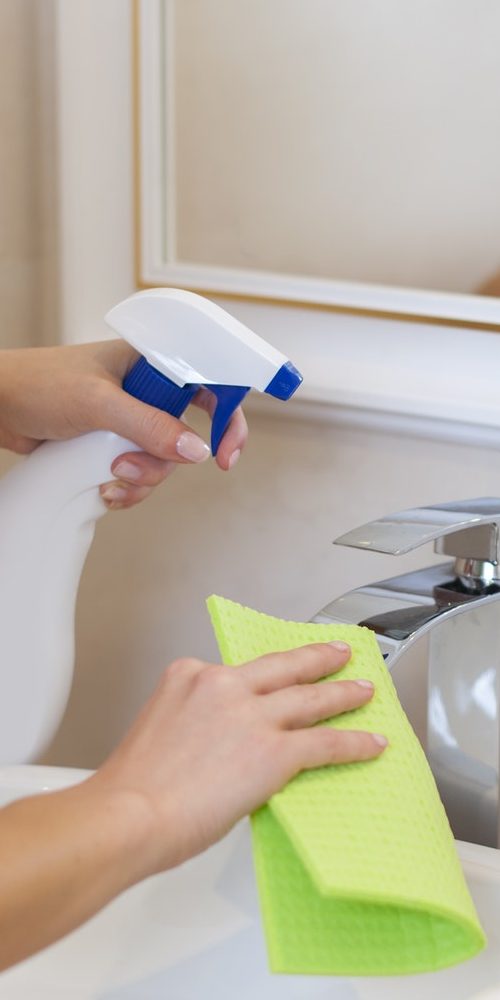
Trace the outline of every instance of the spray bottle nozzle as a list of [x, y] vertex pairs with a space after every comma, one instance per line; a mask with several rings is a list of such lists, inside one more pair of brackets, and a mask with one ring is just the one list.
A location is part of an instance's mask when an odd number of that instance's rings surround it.
[[134, 396], [179, 418], [202, 385], [216, 396], [217, 403], [212, 420], [211, 448], [214, 455], [235, 409], [252, 387], [282, 400], [288, 400], [302, 382], [302, 376], [286, 357], [214, 303], [194, 293], [176, 289], [152, 289], [134, 295], [112, 309], [106, 317], [106, 322], [140, 352], [141, 357], [124, 381], [124, 388]]
[[278, 399], [286, 401], [292, 396], [303, 380], [301, 374], [290, 361], [286, 361], [277, 372], [265, 390], [266, 393]]

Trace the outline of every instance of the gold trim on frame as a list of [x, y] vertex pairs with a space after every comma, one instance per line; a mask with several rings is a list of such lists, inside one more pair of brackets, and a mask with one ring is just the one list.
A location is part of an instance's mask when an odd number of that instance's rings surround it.
[[[266, 305], [324, 311], [347, 315], [360, 316], [419, 324], [479, 330], [483, 332], [500, 333], [500, 323], [495, 323], [447, 318], [401, 312], [292, 299], [257, 294], [229, 292], [183, 283], [180, 287], [211, 297], [215, 297], [230, 301], [249, 302]], [[132, 8], [132, 90], [133, 182], [134, 276], [136, 288], [140, 290], [156, 287], [170, 287], [164, 282], [145, 281], [142, 275], [142, 238], [140, 136], [141, 132], [140, 109], [140, 0], [131, 0]]]

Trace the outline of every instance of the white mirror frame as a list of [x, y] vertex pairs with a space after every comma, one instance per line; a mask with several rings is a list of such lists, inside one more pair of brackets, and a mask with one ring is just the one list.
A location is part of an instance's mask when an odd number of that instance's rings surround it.
[[[134, 0], [135, 153], [136, 165], [136, 277], [138, 287], [173, 285], [192, 289], [212, 295], [280, 304], [316, 307], [340, 312], [481, 329], [500, 331], [500, 299], [485, 296], [440, 292], [372, 284], [329, 280], [261, 271], [198, 265], [183, 262], [176, 257], [175, 208], [175, 164], [174, 135], [175, 97], [172, 84], [172, 19], [175, 0]], [[167, 219], [166, 232], [161, 221]]]

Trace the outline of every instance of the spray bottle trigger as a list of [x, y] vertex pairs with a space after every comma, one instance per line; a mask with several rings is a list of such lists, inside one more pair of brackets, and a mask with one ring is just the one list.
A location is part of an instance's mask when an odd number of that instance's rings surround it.
[[205, 388], [214, 394], [217, 400], [217, 405], [212, 418], [211, 443], [212, 454], [215, 456], [223, 436], [234, 412], [251, 388], [231, 385], [205, 384]]

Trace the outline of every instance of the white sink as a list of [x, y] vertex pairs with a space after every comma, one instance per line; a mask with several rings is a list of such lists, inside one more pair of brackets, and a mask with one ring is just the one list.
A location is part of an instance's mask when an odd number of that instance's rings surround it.
[[[39, 955], [0, 975], [0, 1000], [164, 1000], [391, 1000], [484, 1000], [500, 999], [500, 851], [463, 843], [457, 845], [468, 882], [490, 943], [487, 949], [473, 960], [448, 970], [416, 976], [368, 979], [272, 976], [268, 973], [251, 860], [248, 824], [243, 822], [223, 842], [176, 870], [153, 878], [122, 895], [89, 923]], [[0, 803], [41, 790], [58, 788], [82, 779], [87, 772], [66, 769], [30, 767], [0, 768]]]

